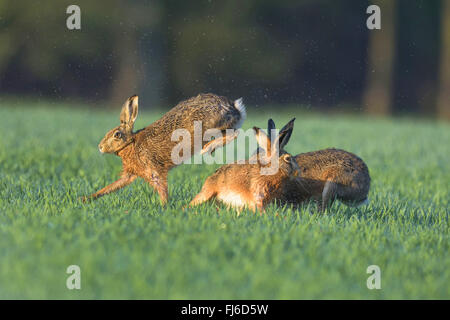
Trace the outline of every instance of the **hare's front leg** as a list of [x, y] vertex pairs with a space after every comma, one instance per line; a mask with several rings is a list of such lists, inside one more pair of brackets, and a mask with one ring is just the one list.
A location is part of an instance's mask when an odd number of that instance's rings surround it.
[[134, 181], [137, 177], [138, 176], [126, 173], [121, 176], [121, 178], [109, 185], [105, 187], [93, 194], [88, 196], [82, 197], [82, 201], [85, 202], [96, 199], [102, 196], [118, 190], [128, 185]]

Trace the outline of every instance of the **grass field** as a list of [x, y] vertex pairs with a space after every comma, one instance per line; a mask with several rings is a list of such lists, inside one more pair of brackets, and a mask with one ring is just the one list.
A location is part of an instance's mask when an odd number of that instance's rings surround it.
[[[336, 203], [327, 215], [319, 215], [311, 205], [299, 211], [272, 207], [262, 217], [245, 210], [241, 215], [213, 203], [183, 212], [181, 208], [199, 191], [204, 180], [218, 165], [185, 165], [172, 170], [169, 179], [170, 203], [163, 209], [155, 193], [141, 180], [118, 192], [88, 204], [82, 204], [76, 199], [113, 182], [121, 168], [120, 159], [112, 155], [100, 155], [96, 147], [104, 133], [118, 123], [118, 110], [113, 112], [65, 108], [55, 110], [43, 107], [14, 108], [0, 105], [0, 174], [0, 298], [75, 299], [134, 298], [141, 299], [347, 299], [450, 298], [450, 238], [449, 234], [450, 128], [448, 124], [406, 119], [377, 119], [346, 115], [328, 116], [297, 112], [272, 112], [249, 107], [249, 116], [244, 129], [257, 125], [264, 127], [270, 115], [280, 127], [293, 116], [297, 117], [294, 133], [287, 149], [293, 154], [332, 146], [345, 149], [361, 156], [369, 167], [372, 180], [369, 205], [361, 208], [349, 208]], [[81, 267], [81, 290], [68, 290], [66, 268], [74, 264]], [[369, 290], [366, 285], [368, 265], [378, 265], [381, 269], [381, 290]], [[145, 127], [161, 114], [141, 112], [135, 128]]]

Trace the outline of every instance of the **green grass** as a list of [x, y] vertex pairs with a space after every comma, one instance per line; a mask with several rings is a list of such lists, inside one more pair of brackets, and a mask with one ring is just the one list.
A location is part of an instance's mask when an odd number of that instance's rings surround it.
[[[297, 117], [294, 133], [287, 149], [294, 154], [332, 146], [345, 149], [361, 156], [369, 166], [372, 182], [369, 205], [358, 209], [336, 203], [327, 215], [318, 215], [313, 206], [298, 211], [271, 207], [263, 217], [244, 210], [241, 215], [213, 202], [184, 212], [180, 209], [199, 191], [204, 180], [218, 165], [184, 165], [172, 170], [169, 179], [170, 203], [163, 209], [156, 194], [141, 180], [118, 192], [88, 204], [79, 203], [77, 197], [93, 192], [114, 180], [121, 168], [120, 159], [112, 155], [100, 155], [96, 147], [104, 133], [118, 123], [118, 111], [111, 112], [82, 109], [14, 108], [1, 105], [0, 110], [0, 262], [0, 298], [75, 299], [135, 298], [142, 299], [325, 299], [338, 298], [347, 299], [450, 298], [450, 239], [449, 234], [450, 128], [448, 124], [406, 119], [377, 119], [354, 116], [327, 116], [291, 111], [269, 113], [249, 106], [249, 117], [243, 128], [266, 125], [267, 118], [272, 116], [280, 127], [293, 116]], [[73, 264], [81, 266], [81, 290], [68, 290], [66, 268]], [[368, 290], [366, 268], [374, 264], [381, 267], [381, 290]], [[161, 115], [141, 112], [135, 127], [143, 128]]]

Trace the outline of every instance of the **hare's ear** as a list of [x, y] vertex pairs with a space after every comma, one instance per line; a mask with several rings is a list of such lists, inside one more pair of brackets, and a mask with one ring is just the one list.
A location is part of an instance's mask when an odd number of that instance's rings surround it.
[[275, 129], [276, 128], [275, 125], [274, 121], [271, 119], [269, 119], [268, 122], [268, 126], [267, 133], [270, 140], [271, 138], [272, 129]]
[[128, 100], [124, 103], [120, 116], [120, 120], [121, 124], [123, 124], [132, 131], [133, 127], [133, 126], [138, 114], [138, 95], [134, 95], [127, 99]]
[[280, 130], [279, 137], [280, 137], [279, 142], [279, 146], [280, 150], [284, 148], [284, 147], [288, 142], [291, 136], [293, 130], [295, 118], [293, 118]]
[[278, 136], [276, 137], [272, 143], [272, 155], [276, 155], [275, 154], [279, 155], [281, 150], [282, 151], [284, 146], [288, 141], [292, 132], [293, 128], [293, 123], [295, 119], [292, 119], [280, 132]]
[[257, 127], [253, 127], [253, 129], [255, 132], [256, 139], [259, 146], [262, 150], [264, 150], [266, 158], [271, 156], [271, 142], [269, 138], [261, 129]]

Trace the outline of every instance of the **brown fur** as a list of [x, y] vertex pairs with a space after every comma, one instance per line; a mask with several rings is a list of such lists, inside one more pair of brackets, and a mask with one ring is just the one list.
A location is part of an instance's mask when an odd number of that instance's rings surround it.
[[[361, 204], [367, 200], [370, 187], [370, 177], [368, 168], [362, 159], [352, 153], [338, 149], [330, 148], [322, 150], [299, 154], [294, 157], [300, 169], [300, 183], [293, 184], [288, 187], [289, 192], [288, 201], [294, 204], [299, 205], [307, 201], [312, 200], [317, 201], [320, 210], [324, 210], [332, 204], [335, 198], [348, 205], [357, 205]], [[293, 132], [293, 119], [290, 126], [287, 126], [280, 131], [280, 136], [285, 130]], [[288, 139], [284, 139], [279, 143], [283, 148], [287, 143]], [[269, 120], [269, 127], [274, 126]]]
[[[262, 212], [267, 205], [274, 202], [287, 203], [286, 186], [294, 185], [298, 175], [298, 166], [291, 156], [285, 152], [280, 155], [277, 147], [272, 147], [269, 138], [258, 128], [253, 128], [256, 132], [259, 145], [266, 150], [265, 156], [260, 158], [261, 161], [256, 163], [234, 164], [225, 165], [219, 168], [214, 174], [207, 178], [199, 194], [191, 201], [189, 206], [195, 206], [211, 199], [214, 197], [221, 201], [226, 203], [231, 206], [240, 208], [246, 206], [255, 211], [258, 210]], [[276, 173], [272, 175], [262, 175], [260, 171], [262, 167], [266, 166], [271, 157], [278, 157], [279, 167]], [[279, 144], [275, 142], [275, 146]]]
[[[108, 132], [99, 144], [99, 150], [103, 153], [113, 153], [121, 157], [123, 167], [120, 179], [108, 186], [83, 199], [94, 199], [119, 189], [133, 182], [136, 177], [143, 177], [158, 193], [163, 204], [168, 201], [168, 191], [167, 178], [169, 170], [177, 165], [171, 159], [172, 150], [180, 141], [171, 141], [172, 132], [177, 129], [185, 129], [191, 133], [191, 155], [194, 155], [194, 121], [202, 121], [202, 137], [206, 130], [215, 128], [224, 131], [232, 128], [237, 129], [242, 123], [245, 118], [245, 110], [241, 102], [237, 100], [233, 102], [227, 98], [211, 94], [198, 94], [200, 95], [181, 102], [158, 120], [145, 128], [133, 133], [133, 127], [138, 111], [138, 96], [132, 96], [124, 104], [120, 117], [121, 124]], [[203, 147], [207, 142], [202, 142]]]

